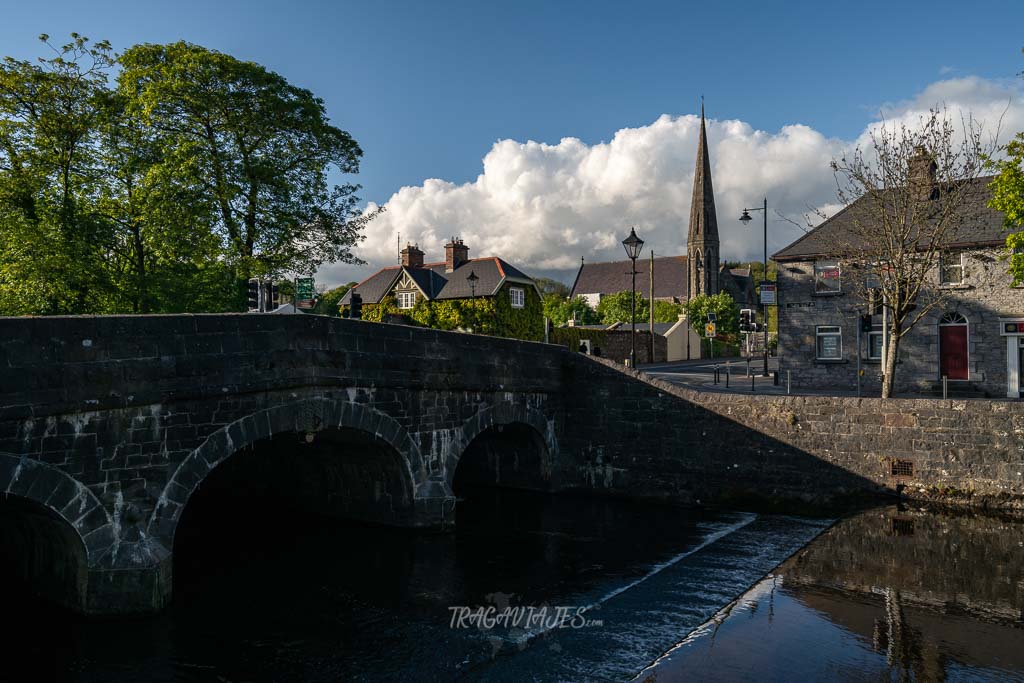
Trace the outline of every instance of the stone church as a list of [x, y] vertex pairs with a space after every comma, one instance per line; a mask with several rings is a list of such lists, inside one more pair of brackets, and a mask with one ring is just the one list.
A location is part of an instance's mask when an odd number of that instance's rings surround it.
[[[741, 307], [754, 307], [755, 290], [749, 268], [726, 268], [720, 264], [720, 245], [703, 104], [700, 127], [687, 242], [687, 256], [655, 257], [653, 267], [653, 282], [654, 298], [682, 303], [700, 294], [715, 294], [726, 290]], [[583, 296], [593, 308], [602, 297], [631, 289], [630, 260], [581, 264], [569, 296]], [[637, 290], [646, 297], [650, 296], [652, 268], [648, 261], [637, 260]]]

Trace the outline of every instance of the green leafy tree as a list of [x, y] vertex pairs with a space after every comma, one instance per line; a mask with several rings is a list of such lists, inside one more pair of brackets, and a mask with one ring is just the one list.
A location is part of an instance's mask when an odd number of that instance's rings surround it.
[[5, 57], [0, 68], [0, 312], [11, 314], [40, 313], [87, 313], [108, 311], [114, 288], [106, 262], [112, 245], [111, 226], [98, 211], [96, 201], [102, 177], [99, 167], [97, 130], [106, 112], [105, 84], [114, 59], [107, 42], [91, 44], [87, 38], [72, 33], [70, 42], [55, 48], [46, 35], [39, 36], [55, 55], [33, 62]]
[[991, 207], [1005, 213], [1005, 224], [1007, 229], [1011, 231], [1006, 240], [1009, 260], [1009, 271], [1013, 278], [1014, 285], [1024, 284], [1024, 230], [1020, 230], [1024, 225], [1024, 132], [1019, 132], [1004, 150], [1006, 158], [992, 163], [998, 174], [991, 185], [992, 193]]
[[703, 336], [704, 332], [704, 326], [708, 321], [708, 313], [715, 313], [717, 318], [716, 324], [718, 336], [733, 336], [739, 333], [739, 308], [729, 293], [723, 291], [714, 295], [700, 294], [692, 298], [685, 305], [687, 319], [693, 329]]
[[659, 300], [655, 300], [653, 304], [654, 317], [655, 323], [673, 323], [678, 321], [680, 315], [683, 311], [683, 306], [669, 301]]
[[326, 315], [336, 317], [340, 316], [340, 307], [339, 303], [341, 299], [357, 282], [351, 282], [328, 290], [319, 297], [315, 306], [312, 311], [314, 314]]
[[233, 290], [233, 275], [222, 257], [221, 241], [210, 228], [215, 222], [214, 206], [208, 197], [195, 192], [164, 162], [160, 147], [150, 129], [128, 113], [125, 97], [110, 92], [107, 112], [99, 127], [104, 180], [99, 197], [99, 210], [112, 226], [113, 236], [109, 263], [119, 294], [118, 309], [141, 313], [160, 311], [206, 311], [231, 310], [230, 299], [225, 301], [224, 293]]
[[[631, 300], [632, 296], [630, 291], [624, 291], [602, 297], [597, 307], [597, 313], [602, 323], [609, 324], [617, 322], [631, 322], [632, 318]], [[636, 296], [636, 321], [640, 323], [648, 321], [649, 313], [648, 301], [637, 291]]]
[[245, 282], [251, 275], [278, 275], [284, 272], [312, 272], [324, 262], [359, 263], [352, 251], [369, 216], [359, 215], [355, 185], [330, 186], [327, 174], [332, 169], [344, 174], [357, 172], [361, 149], [348, 133], [330, 124], [321, 99], [261, 66], [183, 41], [168, 45], [143, 44], [132, 47], [119, 57], [118, 94], [127, 102], [126, 111], [153, 131], [164, 173], [175, 180], [183, 195], [213, 203], [211, 231], [221, 240], [225, 260], [233, 269], [236, 281], [235, 306], [243, 305]]
[[598, 314], [591, 308], [583, 297], [576, 297], [572, 299], [567, 299], [556, 293], [550, 293], [543, 296], [543, 315], [551, 320], [553, 325], [558, 326], [566, 325], [571, 319], [580, 324], [596, 324], [600, 322]]
[[[185, 43], [135, 46], [116, 58], [109, 44], [72, 34], [70, 42], [57, 48], [41, 37], [54, 55], [34, 62], [5, 58], [0, 65], [0, 314], [39, 314], [242, 310], [248, 276], [308, 272], [329, 261], [357, 262], [351, 251], [369, 217], [358, 212], [354, 185], [331, 186], [328, 172], [357, 173], [361, 150], [348, 134], [329, 123], [321, 100], [258, 65]], [[115, 90], [109, 80], [118, 68]]]

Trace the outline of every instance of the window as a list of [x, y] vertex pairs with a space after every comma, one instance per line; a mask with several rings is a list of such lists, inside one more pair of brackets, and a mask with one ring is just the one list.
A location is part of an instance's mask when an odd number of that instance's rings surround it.
[[522, 288], [509, 288], [511, 303], [512, 308], [523, 308], [525, 304], [525, 290]]
[[814, 266], [814, 290], [816, 294], [836, 294], [841, 292], [841, 275], [839, 263], [835, 261], [824, 261], [822, 262], [816, 262]]
[[872, 330], [868, 333], [867, 346], [867, 358], [870, 360], [882, 360], [883, 333], [882, 335], [882, 325], [874, 325]]
[[963, 252], [955, 254], [944, 253], [940, 255], [940, 283], [943, 285], [958, 285], [964, 282]]
[[943, 326], [948, 325], [967, 325], [968, 323], [967, 319], [962, 314], [955, 312], [948, 312], [941, 317], [939, 324]]
[[414, 308], [416, 301], [416, 292], [398, 292], [398, 305], [399, 309], [410, 309]]
[[842, 331], [840, 326], [818, 326], [816, 329], [816, 358], [820, 360], [840, 360], [842, 357]]

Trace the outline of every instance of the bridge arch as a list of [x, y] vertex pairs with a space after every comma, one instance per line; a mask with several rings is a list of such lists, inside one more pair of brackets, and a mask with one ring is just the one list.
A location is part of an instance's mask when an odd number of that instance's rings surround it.
[[[464, 423], [458, 451], [446, 468], [446, 483], [449, 490], [456, 491], [456, 476], [465, 481], [469, 468], [477, 471], [469, 476], [477, 478], [484, 474], [482, 467], [495, 477], [491, 485], [509, 485], [517, 488], [548, 489], [552, 486], [553, 461], [557, 451], [557, 442], [553, 425], [541, 411], [527, 405], [506, 401], [482, 409]], [[502, 467], [507, 473], [509, 464], [517, 470], [521, 464], [524, 469], [513, 478], [503, 477]], [[468, 462], [469, 459], [489, 461], [485, 466], [483, 462]]]
[[417, 490], [425, 478], [425, 472], [418, 448], [405, 429], [394, 419], [382, 412], [364, 404], [332, 398], [310, 398], [278, 405], [259, 411], [226, 425], [212, 434], [183, 460], [169, 479], [161, 494], [148, 523], [147, 533], [160, 539], [168, 549], [172, 548], [178, 521], [189, 499], [214, 468], [238, 452], [285, 433], [312, 434], [337, 429], [359, 432], [392, 448], [401, 460], [401, 475], [411, 501], [415, 500]]
[[115, 525], [108, 512], [93, 492], [69, 475], [55, 467], [23, 455], [0, 453], [0, 504], [4, 509], [0, 519], [0, 549], [9, 562], [3, 569], [29, 585], [45, 599], [82, 611], [89, 607], [89, 571], [108, 560], [116, 539]]

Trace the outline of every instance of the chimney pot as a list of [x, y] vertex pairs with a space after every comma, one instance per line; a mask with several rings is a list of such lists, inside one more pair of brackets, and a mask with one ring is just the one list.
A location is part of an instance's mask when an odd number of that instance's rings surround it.
[[933, 155], [922, 145], [917, 145], [913, 156], [908, 160], [908, 169], [910, 189], [917, 201], [925, 202], [936, 197], [936, 182], [937, 164]]
[[419, 268], [423, 266], [424, 260], [424, 253], [418, 247], [418, 245], [407, 244], [406, 248], [401, 251], [401, 261], [403, 266], [407, 268]]
[[468, 254], [469, 248], [465, 246], [461, 238], [453, 238], [445, 246], [445, 269], [446, 273], [451, 273], [463, 263], [468, 261]]

